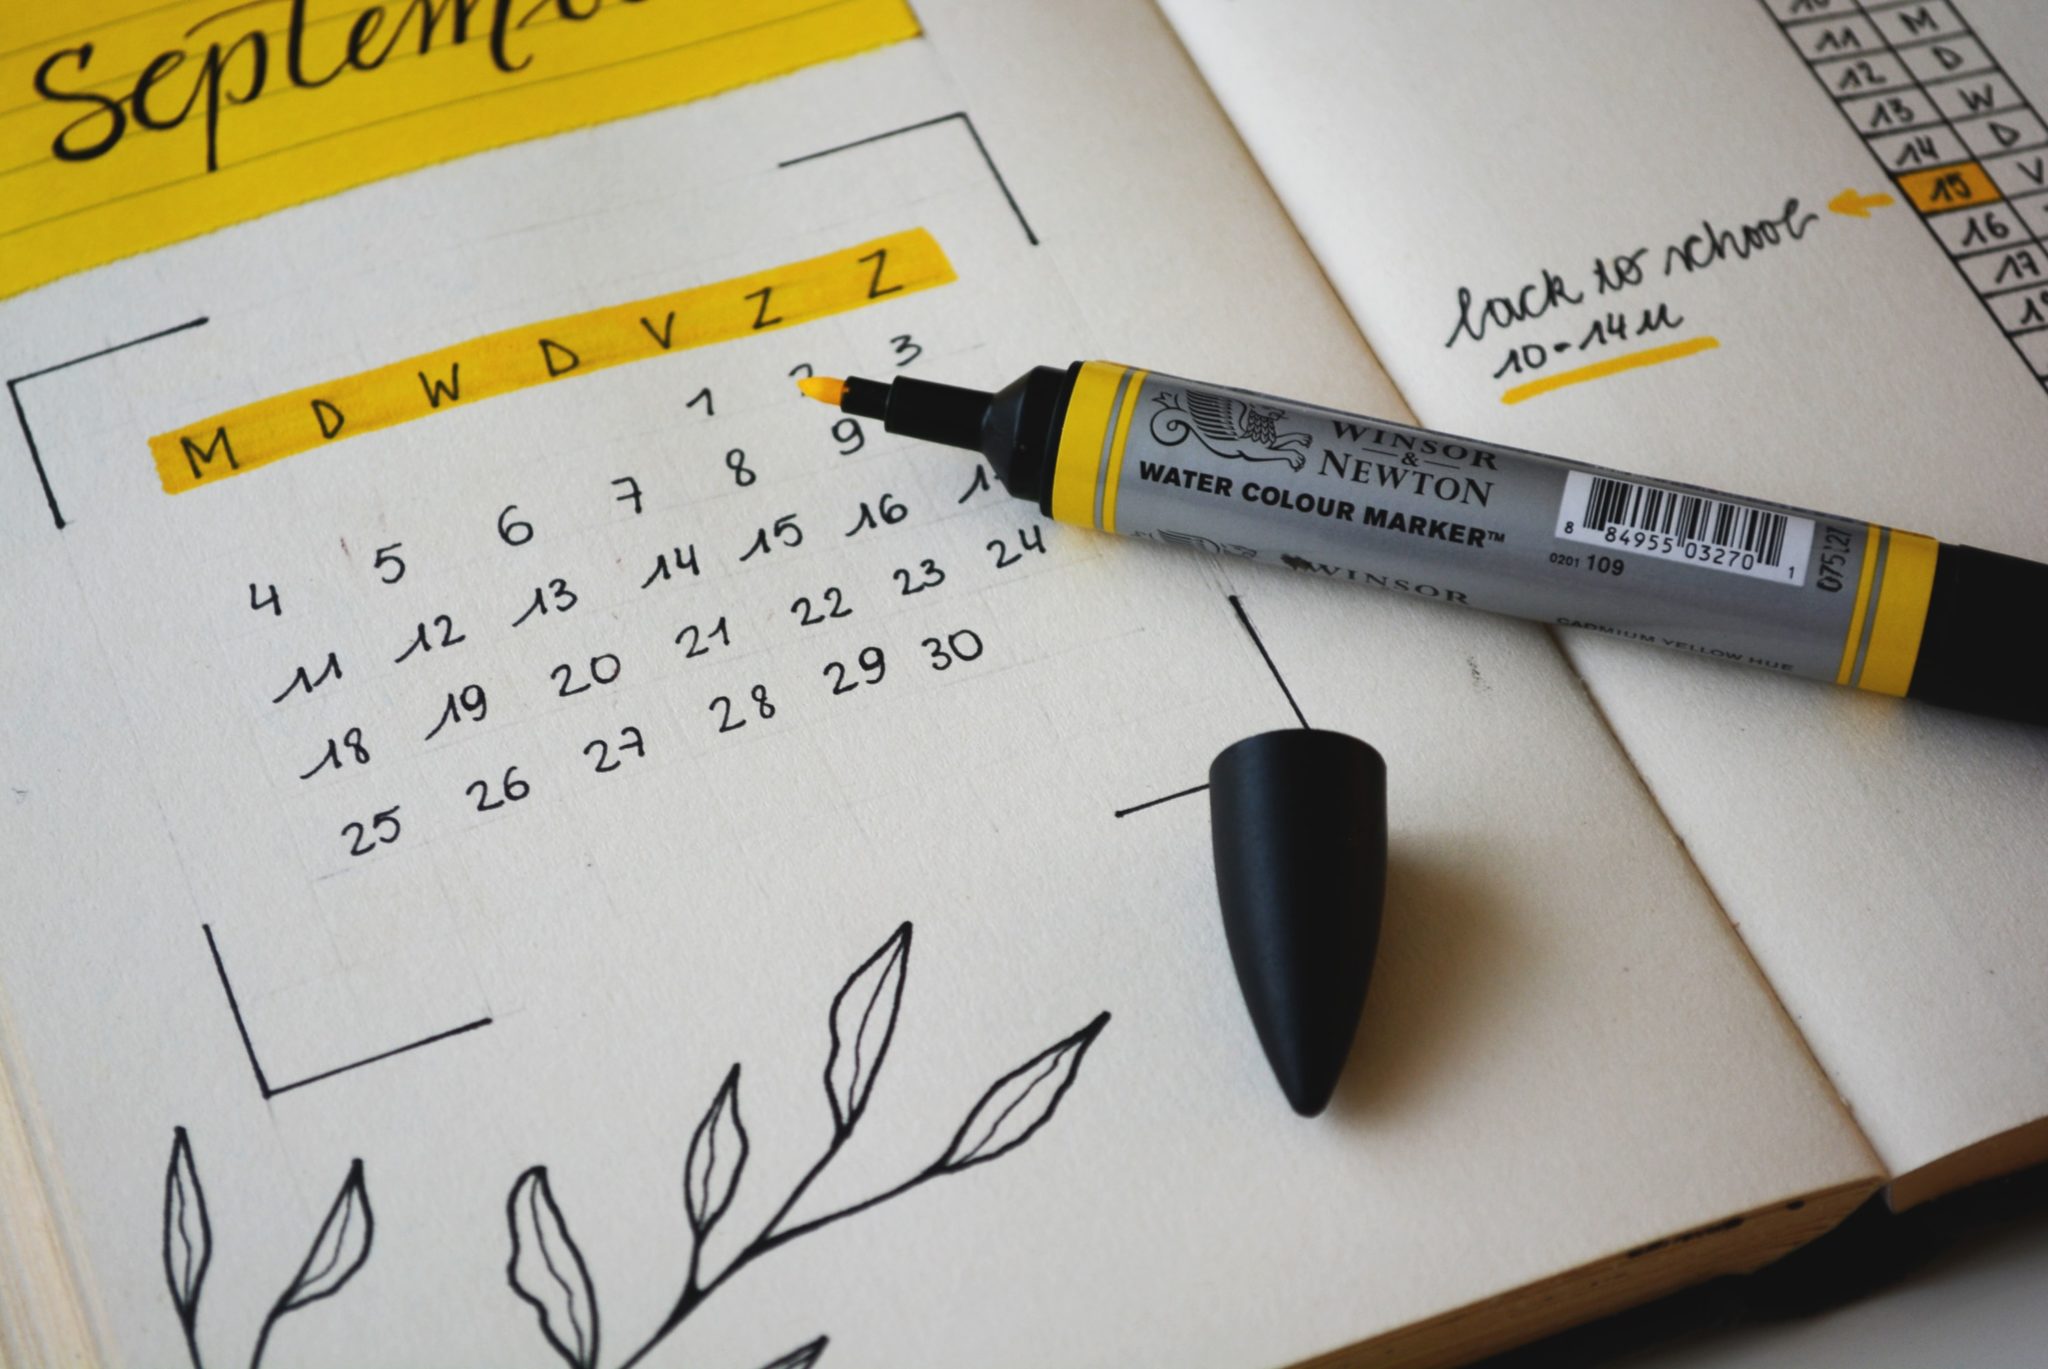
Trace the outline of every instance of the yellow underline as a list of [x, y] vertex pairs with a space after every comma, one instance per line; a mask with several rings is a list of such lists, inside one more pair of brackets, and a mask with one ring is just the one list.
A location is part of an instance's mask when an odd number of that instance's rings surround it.
[[1501, 403], [1514, 404], [1559, 389], [1608, 376], [1689, 356], [1719, 347], [1718, 338], [1704, 336], [1613, 357], [1514, 386], [1501, 395]]

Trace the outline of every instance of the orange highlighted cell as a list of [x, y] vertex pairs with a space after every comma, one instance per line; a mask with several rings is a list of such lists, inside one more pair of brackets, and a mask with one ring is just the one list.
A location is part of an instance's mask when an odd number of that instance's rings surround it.
[[1974, 161], [1898, 175], [1894, 179], [1902, 192], [1921, 214], [1933, 214], [1955, 209], [1979, 207], [2001, 201], [2002, 194], [1981, 165]]

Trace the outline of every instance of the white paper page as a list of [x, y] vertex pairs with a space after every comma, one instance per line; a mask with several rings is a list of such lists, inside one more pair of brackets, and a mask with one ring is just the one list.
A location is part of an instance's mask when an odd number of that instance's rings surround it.
[[[1487, 622], [1046, 525], [1031, 507], [973, 487], [967, 457], [850, 429], [791, 393], [794, 366], [997, 384], [1031, 365], [1102, 353], [1385, 407], [1392, 394], [1156, 14], [1147, 5], [939, 3], [920, 8], [929, 37], [687, 107], [458, 161], [62, 282], [0, 307], [0, 351], [12, 376], [203, 315], [207, 323], [30, 381], [23, 404], [68, 525], [55, 529], [18, 436], [0, 466], [5, 1000], [13, 1066], [36, 1099], [58, 1203], [110, 1364], [168, 1364], [184, 1352], [165, 1261], [190, 1285], [199, 1188], [212, 1234], [195, 1333], [206, 1364], [243, 1362], [357, 1158], [376, 1227], [359, 1272], [360, 1198], [268, 1341], [277, 1365], [625, 1363], [681, 1305], [685, 1315], [645, 1362], [757, 1365], [827, 1334], [830, 1364], [1286, 1363], [1722, 1216], [1875, 1174], [1873, 1163], [1549, 640], [1529, 626]], [[1392, 769], [1393, 866], [1381, 963], [1353, 1067], [1329, 1117], [1289, 1115], [1245, 1021], [1215, 913], [1204, 800], [1185, 791], [1230, 740], [1297, 721], [1295, 713], [1378, 743]], [[945, 249], [959, 280], [808, 325], [482, 400], [167, 498], [145, 441], [200, 416], [514, 325], [734, 276], [920, 226]], [[894, 953], [853, 974], [906, 921], [915, 928], [885, 1061], [843, 1013], [845, 1052], [828, 1072], [833, 995], [895, 1003]], [[1108, 1012], [1086, 1053], [1054, 1056], [999, 1131], [948, 1144], [993, 1081]], [[785, 168], [777, 163], [959, 110], [972, 115]], [[731, 1192], [686, 1299], [692, 1222]], [[736, 1190], [738, 1127], [714, 1102], [735, 1061], [748, 1150]], [[865, 1206], [933, 1166], [1006, 1148], [1016, 1149]], [[701, 575], [657, 577], [656, 556], [694, 546]], [[832, 1103], [868, 1103], [842, 1148]], [[834, 1158], [777, 1225], [778, 1209], [828, 1151]], [[334, 652], [342, 677], [287, 692]], [[888, 497], [909, 512], [849, 536]], [[168, 1165], [180, 1239], [163, 1247]]]
[[[1898, 159], [1918, 136], [1953, 150], [1919, 96], [1905, 99], [1917, 126], [1864, 142], [1774, 16], [1852, 11], [1846, 4], [1443, 4], [1167, 1], [1166, 9], [1393, 379], [1425, 424], [1910, 529], [2021, 556], [2048, 557], [2048, 462], [2043, 461], [2048, 329], [2006, 339], [2048, 257], [2048, 194], [2011, 200], [1997, 230], [2022, 250], [1982, 252], [1959, 266], [1888, 181], [1875, 154]], [[2048, 1112], [2048, 895], [2048, 734], [1564, 632], [1559, 637], [1673, 824], [1888, 1165], [1898, 1174]], [[2043, 146], [2019, 100], [2048, 98], [2048, 31], [2041, 8], [2016, 0], [1868, 6], [1927, 71], [2003, 69], [1948, 86], [1948, 107], [1989, 90], [2021, 152], [1987, 160], [2011, 188], [2038, 184]], [[1794, 29], [1834, 82], [1899, 73], [1862, 16]], [[1503, 404], [1512, 386], [1650, 344], [1707, 335], [1716, 350]], [[1769, 220], [1801, 225], [1800, 234], [1689, 271], [1668, 249]], [[1460, 333], [1459, 289], [1528, 306], [1524, 320]], [[1641, 283], [1602, 294], [1594, 262], [1640, 252]], [[1823, 46], [1822, 32], [1846, 23], [1865, 47]], [[1847, 106], [1885, 128], [1882, 95]], [[1845, 188], [1865, 218], [1829, 210]], [[1971, 280], [2005, 291], [1989, 306], [1974, 296]], [[1969, 137], [2001, 146], [1985, 115]], [[1941, 229], [1963, 246], [1967, 214]], [[1575, 299], [1552, 298], [1546, 271]]]

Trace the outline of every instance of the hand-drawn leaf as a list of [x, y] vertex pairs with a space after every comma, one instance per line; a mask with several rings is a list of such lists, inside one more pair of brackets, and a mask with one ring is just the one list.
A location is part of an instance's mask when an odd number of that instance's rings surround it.
[[845, 1135], [862, 1114], [892, 1037], [903, 990], [913, 926], [907, 920], [847, 980], [833, 1000], [830, 1019], [832, 1045], [825, 1071], [825, 1082], [838, 1134]]
[[163, 1244], [164, 1269], [177, 1313], [189, 1336], [195, 1322], [200, 1294], [211, 1256], [211, 1234], [204, 1193], [198, 1177], [185, 1127], [174, 1127], [174, 1143], [166, 1175]]
[[355, 1159], [343, 1184], [293, 1282], [273, 1308], [272, 1319], [337, 1293], [368, 1258], [374, 1234], [374, 1218], [365, 1189], [362, 1160]]
[[711, 1106], [694, 1133], [686, 1161], [684, 1186], [686, 1205], [693, 1230], [700, 1239], [711, 1229], [732, 1200], [747, 1158], [749, 1143], [739, 1110], [738, 1093], [740, 1066], [734, 1063]]
[[599, 1321], [594, 1289], [580, 1251], [570, 1235], [549, 1188], [545, 1166], [534, 1166], [521, 1175], [510, 1192], [507, 1208], [513, 1251], [506, 1271], [513, 1291], [536, 1309], [545, 1338], [573, 1369], [596, 1369], [599, 1349]]
[[977, 1103], [934, 1170], [941, 1172], [955, 1172], [996, 1158], [1022, 1144], [1050, 1119], [1075, 1076], [1083, 1057], [1111, 1016], [1104, 1011], [1086, 1026], [997, 1080]]
[[789, 1352], [766, 1365], [761, 1369], [813, 1369], [822, 1355], [828, 1343], [828, 1336], [821, 1335], [812, 1341]]

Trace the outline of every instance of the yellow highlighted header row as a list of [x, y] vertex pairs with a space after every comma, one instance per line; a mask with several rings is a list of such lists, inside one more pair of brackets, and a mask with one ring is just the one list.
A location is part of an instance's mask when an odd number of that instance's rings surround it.
[[174, 495], [346, 438], [422, 418], [441, 410], [612, 366], [783, 328], [953, 282], [955, 273], [936, 240], [921, 227], [812, 258], [688, 290], [497, 332], [360, 373], [285, 393], [202, 419], [149, 439], [162, 489]]
[[70, 0], [62, 4], [8, 0], [0, 36], [0, 247], [0, 299], [84, 269], [383, 178], [484, 150], [697, 99], [917, 35], [918, 23], [905, 0], [257, 0]]

